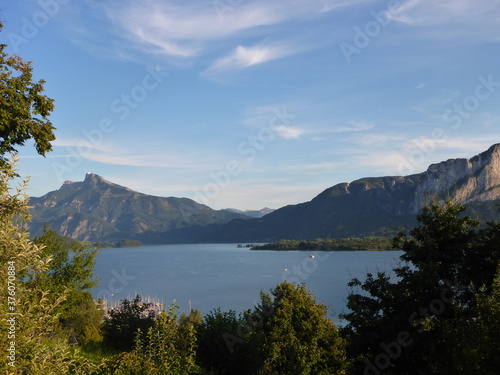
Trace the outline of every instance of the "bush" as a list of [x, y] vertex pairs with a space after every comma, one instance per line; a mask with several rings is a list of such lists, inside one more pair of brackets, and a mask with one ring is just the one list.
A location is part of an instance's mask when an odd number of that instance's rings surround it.
[[154, 317], [147, 312], [151, 307], [151, 303], [143, 303], [141, 296], [137, 295], [133, 300], [123, 299], [119, 307], [109, 311], [108, 315], [105, 316], [105, 320], [102, 328], [104, 344], [111, 348], [121, 351], [132, 351], [136, 337], [138, 331], [147, 332], [149, 328], [153, 326], [154, 322]]

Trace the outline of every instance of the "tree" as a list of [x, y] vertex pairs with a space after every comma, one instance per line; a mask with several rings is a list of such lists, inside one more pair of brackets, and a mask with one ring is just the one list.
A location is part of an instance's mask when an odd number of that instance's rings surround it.
[[332, 321], [326, 317], [326, 306], [317, 303], [312, 293], [306, 290], [305, 285], [298, 286], [285, 281], [277, 286], [270, 294], [261, 293], [261, 302], [250, 315], [256, 329], [250, 336], [250, 341], [256, 341], [259, 349], [262, 362], [262, 367], [259, 373], [265, 374], [302, 375], [312, 374], [316, 375], [327, 374], [345, 374], [348, 366], [345, 349], [345, 343]]
[[137, 294], [133, 300], [122, 300], [119, 307], [111, 309], [105, 319], [102, 330], [104, 343], [110, 347], [120, 351], [130, 351], [133, 349], [136, 336], [139, 330], [146, 333], [150, 327], [154, 324], [154, 316], [148, 313], [152, 303], [143, 303], [140, 296]]
[[103, 313], [98, 310], [90, 293], [91, 288], [97, 286], [97, 281], [94, 277], [95, 256], [97, 255], [97, 250], [87, 249], [76, 240], [60, 235], [45, 225], [42, 235], [34, 238], [34, 243], [43, 247], [42, 255], [43, 259], [51, 259], [48, 269], [42, 272], [28, 272], [27, 279], [29, 283], [43, 287], [57, 293], [67, 290], [67, 297], [57, 310], [62, 329], [69, 334], [74, 334], [79, 344], [85, 344], [91, 341], [100, 341], [99, 327]]
[[255, 308], [237, 316], [234, 311], [222, 312], [218, 309], [205, 316], [202, 324], [198, 330], [198, 363], [207, 370], [220, 374], [267, 374], [300, 375], [345, 374], [349, 364], [346, 357], [345, 344], [333, 322], [326, 317], [326, 307], [316, 302], [311, 292], [306, 290], [304, 285], [298, 286], [285, 281], [274, 288], [269, 295], [261, 291], [261, 301]]
[[255, 364], [255, 359], [247, 348], [244, 328], [246, 324], [245, 320], [234, 311], [223, 312], [219, 309], [215, 309], [204, 316], [203, 320], [197, 331], [197, 360], [200, 365], [207, 370], [216, 372], [218, 374], [252, 374], [251, 370]]
[[[4, 167], [8, 159], [4, 155], [16, 152], [16, 146], [22, 146], [28, 139], [33, 139], [38, 153], [43, 155], [52, 150], [51, 142], [56, 138], [53, 133], [55, 129], [50, 122], [49, 117], [54, 108], [54, 101], [43, 94], [45, 80], [33, 81], [33, 68], [31, 62], [26, 62], [16, 55], [9, 56], [5, 51], [6, 45], [0, 43], [0, 167]], [[0, 24], [0, 32], [4, 25]]]
[[192, 309], [189, 314], [182, 313], [179, 319], [178, 336], [177, 341], [177, 346], [182, 354], [187, 356], [192, 350], [191, 344], [193, 335], [196, 335], [198, 328], [202, 323], [203, 319], [200, 311], [196, 309]]
[[432, 369], [434, 374], [473, 374], [492, 375], [497, 374], [500, 367], [500, 358], [498, 354], [500, 347], [500, 267], [491, 290], [481, 289], [474, 296], [475, 313], [472, 317], [469, 309], [458, 306], [454, 317], [442, 323], [442, 333], [439, 344], [447, 349], [441, 354], [446, 357], [448, 361], [432, 361]]
[[[349, 341], [350, 355], [356, 359], [355, 373], [386, 374], [468, 373], [465, 364], [473, 353], [464, 348], [471, 348], [466, 343], [467, 332], [481, 316], [477, 299], [478, 292], [484, 298], [491, 293], [496, 268], [500, 260], [500, 226], [490, 222], [486, 228], [479, 230], [477, 221], [462, 214], [466, 207], [447, 202], [442, 206], [435, 200], [417, 216], [420, 225], [405, 233], [400, 233], [394, 240], [394, 246], [403, 250], [400, 264], [393, 270], [396, 276], [394, 282], [387, 273], [368, 274], [365, 281], [354, 279], [349, 283], [349, 287], [362, 289], [362, 293], [350, 292], [347, 307], [352, 311], [343, 316], [349, 323], [344, 331]], [[485, 359], [475, 356], [480, 363], [476, 364], [484, 369]]]
[[184, 347], [179, 346], [179, 338], [181, 335], [181, 326], [177, 318], [177, 306], [174, 305], [169, 311], [163, 311], [153, 324], [146, 332], [139, 330], [135, 342], [135, 348], [130, 352], [125, 352], [108, 359], [100, 374], [126, 375], [140, 375], [144, 374], [153, 375], [161, 375], [165, 374], [174, 375], [182, 375], [189, 374], [198, 369], [195, 363], [195, 354], [196, 338], [194, 330], [194, 324], [189, 326]]
[[93, 288], [97, 285], [98, 280], [94, 278], [94, 274], [95, 258], [98, 250], [86, 248], [76, 240], [60, 235], [45, 225], [42, 235], [34, 238], [34, 244], [44, 245], [43, 256], [52, 258], [49, 270], [42, 274], [31, 275], [32, 282], [43, 283], [50, 284], [52, 288], [63, 287], [67, 287], [73, 290], [85, 292]]
[[0, 359], [0, 364], [10, 374], [30, 374], [53, 373], [61, 374], [72, 373], [76, 367], [83, 374], [95, 367], [82, 358], [77, 351], [71, 351], [66, 340], [55, 335], [58, 319], [56, 311], [67, 297], [67, 289], [56, 292], [42, 285], [34, 285], [21, 276], [27, 272], [44, 273], [49, 269], [51, 259], [43, 256], [43, 247], [34, 243], [30, 240], [26, 225], [29, 215], [28, 196], [24, 193], [25, 183], [15, 190], [10, 188], [9, 183], [17, 174], [13, 164], [6, 163], [0, 176], [0, 290], [2, 303], [0, 307], [0, 352], [13, 354], [9, 358], [4, 354]]
[[[18, 176], [16, 168], [17, 160], [16, 146], [22, 146], [29, 139], [34, 140], [37, 152], [42, 155], [51, 150], [51, 142], [55, 139], [52, 126], [48, 118], [53, 108], [53, 100], [42, 94], [45, 81], [32, 82], [32, 64], [24, 62], [19, 56], [8, 56], [5, 52], [6, 45], [0, 44], [0, 295], [3, 302], [0, 306], [0, 352], [10, 354], [1, 356], [0, 363], [6, 373], [15, 374], [54, 374], [91, 373], [96, 367], [80, 356], [78, 350], [70, 350], [67, 341], [54, 335], [58, 320], [57, 309], [68, 296], [67, 289], [55, 291], [45, 286], [32, 284], [22, 276], [29, 273], [42, 274], [48, 270], [52, 258], [43, 256], [43, 245], [33, 243], [26, 228], [30, 218], [28, 202], [28, 197], [24, 192], [27, 186], [26, 181], [14, 189], [10, 185], [11, 180]], [[0, 24], [0, 31], [4, 25]]]

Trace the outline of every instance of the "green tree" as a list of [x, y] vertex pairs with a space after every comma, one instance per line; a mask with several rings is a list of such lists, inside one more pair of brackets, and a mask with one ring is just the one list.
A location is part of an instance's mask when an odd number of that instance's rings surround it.
[[261, 374], [305, 375], [310, 374], [318, 375], [325, 374], [345, 374], [347, 369], [347, 360], [344, 341], [341, 337], [338, 330], [330, 319], [326, 317], [327, 310], [324, 305], [317, 303], [312, 293], [306, 290], [305, 285], [298, 286], [285, 281], [272, 289], [271, 294], [261, 293], [261, 303], [256, 307], [251, 316], [255, 329], [250, 336], [250, 341], [254, 341], [258, 346], [262, 363]]
[[122, 353], [108, 360], [102, 372], [103, 374], [124, 375], [141, 375], [145, 374], [152, 375], [161, 375], [165, 374], [174, 375], [183, 375], [191, 373], [198, 369], [195, 363], [196, 336], [194, 330], [194, 325], [187, 326], [187, 334], [184, 348], [179, 346], [179, 338], [181, 335], [181, 328], [177, 316], [177, 306], [173, 306], [169, 311], [163, 311], [150, 328], [145, 332], [139, 330], [135, 342], [135, 348], [130, 352]]
[[269, 295], [261, 291], [261, 301], [255, 308], [237, 316], [234, 311], [222, 312], [218, 309], [206, 315], [198, 331], [198, 348], [197, 357], [200, 365], [207, 370], [220, 374], [283, 374], [290, 375], [299, 374], [304, 375], [311, 374], [345, 374], [349, 366], [346, 355], [346, 344], [332, 321], [326, 317], [327, 310], [325, 306], [317, 303], [311, 292], [306, 290], [304, 285], [298, 286], [285, 281], [274, 288]]
[[150, 327], [154, 324], [154, 316], [149, 314], [148, 311], [151, 307], [151, 303], [142, 302], [142, 298], [137, 294], [132, 301], [127, 299], [122, 300], [119, 307], [112, 309], [106, 317], [102, 328], [103, 336], [103, 341], [107, 346], [120, 351], [130, 351], [133, 349], [136, 336], [139, 330], [146, 333]]
[[255, 360], [247, 347], [246, 340], [248, 332], [247, 327], [248, 325], [242, 316], [238, 316], [235, 311], [223, 312], [218, 308], [205, 315], [201, 324], [197, 330], [197, 360], [198, 364], [207, 370], [216, 372], [218, 374], [252, 374], [251, 370], [255, 365]]
[[[52, 258], [43, 256], [43, 246], [32, 242], [26, 229], [30, 218], [28, 202], [29, 198], [24, 192], [27, 186], [26, 181], [15, 189], [10, 186], [11, 181], [18, 176], [16, 168], [17, 160], [16, 146], [22, 146], [28, 140], [33, 139], [38, 153], [42, 155], [51, 150], [51, 143], [54, 139], [53, 128], [48, 118], [53, 108], [53, 100], [43, 95], [44, 81], [32, 82], [32, 64], [25, 62], [18, 56], [9, 56], [5, 51], [6, 45], [0, 44], [0, 295], [3, 302], [0, 306], [0, 352], [11, 354], [10, 358], [5, 355], [0, 356], [0, 363], [5, 373], [12, 374], [90, 374], [96, 367], [81, 357], [78, 350], [71, 350], [66, 340], [54, 335], [59, 317], [56, 310], [67, 297], [67, 290], [54, 291], [41, 285], [33, 285], [22, 276], [30, 273], [44, 273], [49, 269]], [[0, 24], [0, 31], [4, 25]]]
[[86, 248], [76, 240], [60, 235], [45, 225], [42, 235], [34, 238], [34, 243], [44, 246], [43, 255], [52, 258], [49, 270], [43, 273], [32, 275], [31, 280], [34, 282], [39, 282], [49, 284], [54, 288], [60, 287], [61, 288], [67, 287], [73, 290], [85, 292], [97, 286], [98, 281], [94, 276], [95, 258], [98, 250]]
[[62, 329], [69, 334], [75, 335], [78, 343], [83, 344], [100, 340], [99, 328], [102, 316], [102, 312], [98, 310], [89, 291], [98, 284], [94, 276], [95, 257], [98, 251], [86, 248], [77, 241], [60, 235], [45, 225], [42, 235], [34, 238], [34, 243], [43, 247], [42, 255], [43, 259], [51, 259], [48, 269], [43, 272], [29, 272], [27, 276], [28, 282], [57, 293], [67, 290], [67, 297], [57, 310]]
[[[348, 308], [352, 311], [344, 315], [348, 322], [345, 332], [350, 343], [350, 355], [357, 359], [354, 373], [423, 374], [467, 374], [464, 365], [473, 353], [466, 350], [465, 340], [467, 331], [480, 316], [477, 298], [479, 292], [483, 298], [492, 290], [496, 267], [500, 259], [500, 226], [490, 222], [486, 228], [478, 230], [479, 223], [471, 218], [462, 214], [466, 207], [448, 202], [441, 205], [435, 200], [417, 216], [420, 225], [405, 233], [400, 233], [394, 240], [394, 246], [403, 250], [400, 264], [393, 270], [396, 276], [393, 281], [387, 273], [368, 274], [364, 282], [354, 279], [349, 283], [349, 287], [361, 289], [361, 293], [352, 292], [348, 297]], [[458, 328], [451, 328], [460, 321]], [[485, 361], [480, 358], [476, 355], [477, 361]], [[485, 364], [476, 364], [484, 368]]]
[[202, 323], [203, 319], [200, 311], [196, 309], [192, 309], [189, 314], [182, 313], [179, 318], [178, 341], [177, 345], [181, 353], [186, 353], [186, 355], [191, 352], [192, 335], [196, 335], [198, 328]]
[[[5, 154], [16, 152], [16, 146], [22, 146], [29, 139], [34, 140], [36, 149], [39, 154], [44, 155], [52, 149], [51, 143], [55, 138], [53, 131], [55, 129], [50, 122], [49, 117], [54, 108], [53, 100], [43, 95], [45, 80], [33, 81], [33, 68], [31, 62], [26, 62], [16, 55], [9, 56], [4, 50], [8, 47], [4, 44], [0, 44], [0, 162], [0, 166], [5, 167], [7, 160]], [[0, 32], [4, 26], [0, 24]]]
[[[7, 374], [41, 374], [46, 373], [71, 374], [77, 367], [82, 375], [94, 367], [82, 358], [77, 351], [71, 351], [66, 339], [58, 337], [55, 333], [59, 317], [56, 311], [68, 296], [67, 290], [54, 291], [41, 285], [35, 285], [20, 276], [28, 272], [43, 273], [49, 270], [51, 259], [43, 256], [43, 247], [34, 243], [30, 240], [26, 225], [29, 215], [28, 196], [24, 193], [25, 183], [16, 189], [11, 189], [9, 183], [17, 174], [12, 164], [5, 164], [0, 175], [0, 294], [3, 302], [0, 306], [0, 351], [7, 354], [12, 345], [15, 359], [7, 358], [5, 354], [0, 357], [0, 364]], [[9, 365], [9, 362], [14, 362], [15, 367]], [[11, 313], [18, 315], [7, 315]]]

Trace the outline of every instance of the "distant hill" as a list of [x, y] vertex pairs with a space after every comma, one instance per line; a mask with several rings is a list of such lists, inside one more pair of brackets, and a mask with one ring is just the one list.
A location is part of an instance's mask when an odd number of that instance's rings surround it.
[[416, 225], [416, 214], [434, 197], [467, 204], [470, 215], [487, 220], [500, 220], [500, 144], [496, 144], [484, 152], [470, 159], [453, 159], [432, 165], [423, 173], [402, 177], [387, 177], [363, 178], [350, 183], [341, 183], [327, 189], [310, 201], [281, 208], [259, 219], [243, 220], [234, 220], [209, 232], [202, 240], [209, 242], [270, 242], [282, 239], [291, 239], [295, 240], [341, 238], [355, 236], [384, 235], [391, 234], [394, 227], [411, 226]]
[[260, 218], [276, 210], [271, 208], [265, 207], [265, 208], [258, 210], [242, 210], [231, 208], [229, 208], [226, 210], [239, 213], [244, 214], [250, 217], [255, 218]]
[[124, 240], [138, 240], [145, 243], [182, 242], [191, 237], [189, 230], [193, 227], [198, 236], [207, 225], [225, 223], [235, 218], [246, 219], [247, 215], [223, 210], [217, 211], [187, 198], [161, 197], [146, 195], [108, 181], [98, 175], [89, 173], [82, 182], [66, 181], [59, 190], [50, 192], [42, 197], [30, 199], [32, 219], [30, 226], [31, 234], [39, 234], [45, 222], [60, 234], [80, 240], [93, 241], [118, 242]]

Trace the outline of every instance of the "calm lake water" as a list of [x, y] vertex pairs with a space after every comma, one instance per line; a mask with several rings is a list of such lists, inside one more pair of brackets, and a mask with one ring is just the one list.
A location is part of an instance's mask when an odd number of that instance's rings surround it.
[[347, 282], [353, 277], [359, 277], [363, 279], [367, 272], [390, 271], [395, 265], [402, 252], [397, 251], [365, 252], [351, 252], [253, 251], [246, 248], [237, 248], [237, 244], [183, 244], [179, 245], [161, 245], [136, 248], [102, 249], [96, 257], [96, 274], [101, 280], [98, 287], [92, 291], [95, 298], [104, 297], [110, 302], [132, 297], [136, 294], [157, 298], [160, 302], [170, 304], [174, 299], [183, 313], [189, 311], [189, 306], [198, 309], [204, 314], [218, 307], [224, 311], [233, 310], [240, 312], [246, 309], [251, 309], [259, 300], [260, 289], [267, 292], [285, 279], [297, 283], [304, 282], [309, 290], [315, 294], [317, 301], [329, 306], [329, 316], [335, 320], [337, 315], [345, 310], [346, 300], [348, 293]]

